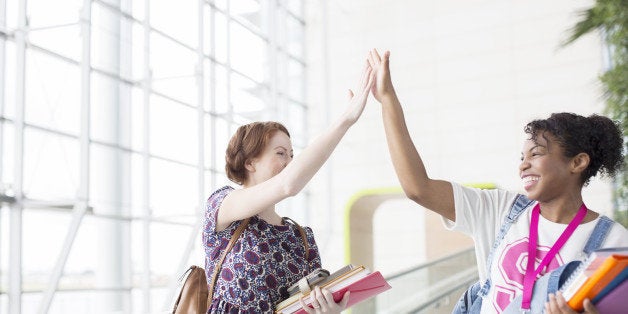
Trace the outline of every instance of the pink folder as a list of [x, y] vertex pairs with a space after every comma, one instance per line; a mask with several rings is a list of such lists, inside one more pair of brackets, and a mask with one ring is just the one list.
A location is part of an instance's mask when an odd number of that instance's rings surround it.
[[[350, 294], [347, 308], [376, 295], [391, 288], [391, 287], [383, 277], [379, 271], [372, 273], [361, 279], [339, 290], [332, 292], [335, 301], [338, 302], [342, 299], [346, 291], [350, 291]], [[295, 314], [308, 314], [301, 308]]]

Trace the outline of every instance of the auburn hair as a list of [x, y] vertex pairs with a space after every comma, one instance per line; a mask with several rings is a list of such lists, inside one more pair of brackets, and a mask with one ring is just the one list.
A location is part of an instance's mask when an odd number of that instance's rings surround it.
[[266, 122], [255, 122], [240, 126], [230, 140], [226, 150], [225, 161], [225, 170], [228, 178], [235, 183], [241, 185], [247, 180], [247, 172], [245, 166], [247, 161], [260, 155], [275, 132], [280, 131], [291, 137], [286, 127], [280, 123], [272, 121]]

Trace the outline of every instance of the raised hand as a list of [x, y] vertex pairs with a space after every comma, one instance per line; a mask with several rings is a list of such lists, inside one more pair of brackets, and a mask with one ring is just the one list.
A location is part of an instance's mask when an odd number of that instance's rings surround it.
[[381, 103], [388, 100], [391, 100], [391, 97], [396, 97], [390, 74], [389, 61], [390, 52], [386, 51], [382, 57], [375, 48], [369, 52], [368, 61], [369, 65], [374, 69], [375, 75], [375, 83], [371, 90], [374, 97]]
[[349, 105], [345, 113], [345, 119], [351, 124], [355, 123], [362, 113], [365, 107], [366, 102], [370, 91], [374, 83], [374, 72], [372, 68], [367, 61], [365, 63], [364, 70], [363, 70], [361, 79], [355, 94], [352, 90], [349, 90]]

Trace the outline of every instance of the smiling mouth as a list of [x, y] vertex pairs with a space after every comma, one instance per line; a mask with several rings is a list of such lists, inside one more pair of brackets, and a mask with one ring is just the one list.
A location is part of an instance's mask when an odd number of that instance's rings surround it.
[[528, 187], [534, 184], [539, 181], [539, 177], [537, 176], [527, 176], [523, 178], [522, 178], [524, 186], [524, 187]]

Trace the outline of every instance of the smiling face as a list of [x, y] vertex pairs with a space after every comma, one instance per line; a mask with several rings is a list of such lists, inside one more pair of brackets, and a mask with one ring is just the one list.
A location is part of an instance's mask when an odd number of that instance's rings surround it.
[[281, 131], [275, 131], [270, 138], [260, 155], [250, 160], [247, 164], [248, 178], [244, 186], [251, 186], [266, 181], [279, 173], [289, 164], [293, 156], [293, 150], [290, 138], [287, 134]]
[[572, 163], [570, 158], [565, 157], [561, 146], [555, 142], [551, 134], [545, 132], [538, 135], [535, 140], [529, 139], [524, 142], [522, 154], [522, 160], [518, 170], [529, 198], [542, 202], [547, 202], [565, 195], [571, 191], [569, 190], [580, 185], [579, 176], [572, 171]]

